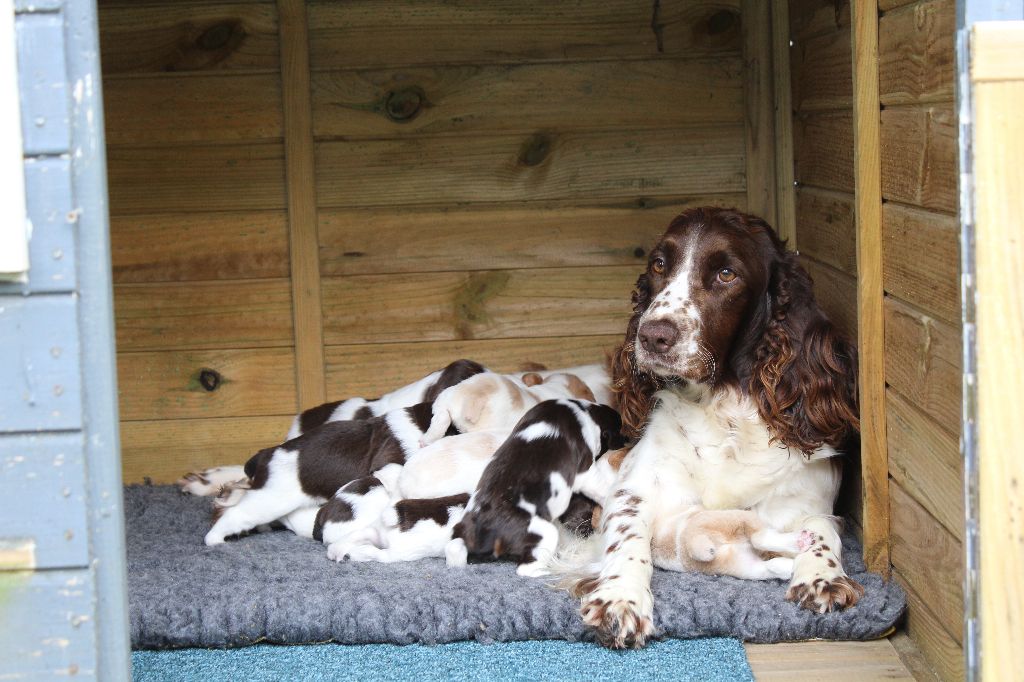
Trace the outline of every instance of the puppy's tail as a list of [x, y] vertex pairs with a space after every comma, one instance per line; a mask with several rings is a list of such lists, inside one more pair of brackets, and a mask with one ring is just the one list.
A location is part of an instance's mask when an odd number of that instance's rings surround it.
[[602, 534], [597, 532], [586, 538], [582, 538], [572, 533], [559, 524], [559, 538], [558, 551], [548, 562], [546, 566], [550, 574], [549, 587], [565, 590], [577, 598], [590, 591], [588, 587], [600, 573], [604, 543]]
[[445, 435], [452, 423], [451, 405], [453, 397], [453, 387], [449, 387], [439, 394], [432, 407], [432, 418], [429, 427], [423, 435], [420, 444], [423, 447], [437, 441]]

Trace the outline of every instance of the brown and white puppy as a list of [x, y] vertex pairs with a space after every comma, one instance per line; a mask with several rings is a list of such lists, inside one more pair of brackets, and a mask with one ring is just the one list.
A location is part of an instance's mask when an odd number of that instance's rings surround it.
[[430, 427], [424, 437], [424, 445], [437, 441], [453, 424], [460, 433], [475, 431], [510, 431], [528, 410], [542, 401], [564, 398], [594, 402], [593, 393], [585, 383], [574, 375], [561, 373], [551, 374], [545, 378], [536, 373], [525, 374], [521, 380], [505, 375], [487, 372], [473, 376], [460, 384], [441, 391], [434, 403]]
[[518, 574], [534, 576], [546, 574], [546, 561], [555, 553], [559, 529], [552, 523], [567, 510], [573, 492], [581, 492], [593, 499], [604, 499], [615, 473], [605, 464], [600, 466], [598, 458], [608, 450], [622, 448], [621, 420], [613, 408], [593, 403], [564, 399], [541, 402], [525, 414], [485, 470], [462, 519], [454, 528], [452, 540], [444, 550], [450, 566], [466, 565], [468, 557], [507, 558], [518, 563]]
[[422, 403], [368, 419], [328, 422], [276, 447], [261, 450], [243, 466], [249, 487], [233, 506], [219, 508], [220, 513], [205, 538], [206, 545], [221, 544], [228, 537], [280, 519], [300, 509], [322, 505], [346, 484], [372, 475], [390, 464], [402, 464], [416, 451], [432, 416], [431, 403]]

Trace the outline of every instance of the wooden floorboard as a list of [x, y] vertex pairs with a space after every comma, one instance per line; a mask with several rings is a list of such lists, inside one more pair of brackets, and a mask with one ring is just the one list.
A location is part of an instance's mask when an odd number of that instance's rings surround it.
[[887, 638], [865, 642], [850, 642], [818, 641], [772, 644], [745, 644], [746, 653], [755, 678], [758, 682], [775, 681], [794, 682], [816, 680], [826, 680], [830, 682], [865, 682], [871, 680], [898, 680], [913, 681], [915, 677], [904, 664], [893, 645]]

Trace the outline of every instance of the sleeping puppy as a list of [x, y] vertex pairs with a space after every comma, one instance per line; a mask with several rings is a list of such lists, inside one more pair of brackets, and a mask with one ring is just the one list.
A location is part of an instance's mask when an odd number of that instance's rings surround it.
[[566, 511], [573, 491], [581, 492], [593, 499], [605, 499], [616, 473], [598, 457], [609, 450], [620, 448], [626, 443], [620, 432], [622, 419], [611, 407], [575, 400], [542, 401], [526, 413], [486, 468], [461, 520], [454, 528], [452, 539], [444, 549], [449, 566], [466, 565], [469, 555], [476, 557], [508, 558], [518, 563], [517, 574], [532, 576], [546, 574], [545, 563], [554, 554], [558, 540], [558, 529], [552, 522]]
[[527, 373], [519, 380], [505, 375], [485, 371], [439, 393], [433, 407], [433, 418], [423, 440], [424, 446], [440, 439], [453, 424], [460, 433], [484, 430], [511, 430], [526, 412], [541, 401], [563, 398], [572, 398], [594, 402], [593, 393], [586, 384], [574, 375], [561, 373], [552, 374], [545, 378], [536, 373]]
[[259, 451], [243, 466], [249, 487], [232, 506], [215, 508], [219, 513], [204, 540], [207, 545], [221, 544], [228, 537], [283, 518], [298, 510], [323, 504], [346, 484], [369, 476], [390, 464], [403, 464], [407, 458], [419, 449], [419, 443], [431, 419], [431, 403], [421, 403], [369, 419], [326, 423], [278, 446]]

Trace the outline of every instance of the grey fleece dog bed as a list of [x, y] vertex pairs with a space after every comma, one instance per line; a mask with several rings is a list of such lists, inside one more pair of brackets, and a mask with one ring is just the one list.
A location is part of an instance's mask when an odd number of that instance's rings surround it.
[[[171, 486], [128, 486], [125, 495], [131, 637], [134, 648], [243, 646], [259, 641], [298, 643], [334, 641], [342, 643], [436, 643], [463, 640], [589, 639], [577, 612], [578, 601], [538, 580], [518, 577], [512, 564], [493, 563], [449, 571], [441, 558], [394, 564], [331, 562], [322, 544], [282, 531], [252, 535], [214, 548], [202, 544], [210, 519], [210, 500], [183, 495]], [[786, 585], [781, 581], [760, 582], [657, 570], [653, 579], [656, 627], [662, 635], [675, 637], [730, 636], [757, 643], [811, 639], [869, 639], [883, 635], [902, 614], [906, 601], [900, 586], [865, 571], [857, 541], [848, 536], [844, 540], [844, 562], [849, 573], [867, 589], [857, 606], [840, 613], [815, 615], [784, 600]]]

